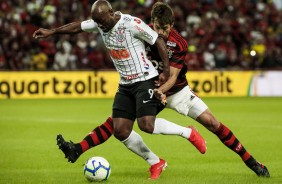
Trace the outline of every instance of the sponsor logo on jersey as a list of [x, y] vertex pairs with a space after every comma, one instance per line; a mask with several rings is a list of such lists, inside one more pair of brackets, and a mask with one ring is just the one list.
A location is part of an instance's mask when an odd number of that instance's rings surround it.
[[149, 69], [149, 65], [146, 61], [145, 56], [143, 52], [141, 52], [141, 56], [142, 60], [144, 63], [144, 67], [147, 71]]
[[145, 63], [144, 69], [145, 68], [147, 71], [149, 68], [149, 64]]
[[124, 79], [127, 80], [131, 80], [139, 77], [139, 74], [132, 74], [134, 75], [123, 76]]
[[176, 43], [175, 42], [167, 41], [167, 45], [172, 47], [176, 47]]
[[132, 20], [132, 19], [128, 17], [124, 17], [123, 20], [129, 22]]
[[148, 76], [149, 74], [149, 72], [145, 72], [141, 73], [135, 74], [124, 76], [121, 77], [125, 80], [130, 80], [138, 78], [142, 76]]
[[128, 50], [126, 49], [118, 49], [120, 50], [116, 49], [108, 49], [110, 55], [113, 59], [118, 60], [124, 60], [129, 58], [130, 56], [130, 54]]
[[138, 26], [136, 25], [135, 24], [135, 28], [139, 31], [144, 34], [144, 36], [150, 39], [151, 40], [153, 40], [153, 36], [148, 33]]

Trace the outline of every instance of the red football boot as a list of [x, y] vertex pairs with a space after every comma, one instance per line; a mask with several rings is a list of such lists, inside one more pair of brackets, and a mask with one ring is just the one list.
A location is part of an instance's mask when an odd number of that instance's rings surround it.
[[157, 164], [152, 165], [149, 171], [150, 171], [150, 177], [149, 179], [155, 180], [159, 178], [162, 171], [165, 170], [166, 166], [167, 168], [167, 162], [165, 160], [161, 159], [160, 158], [160, 162], [156, 163]]
[[196, 128], [192, 126], [187, 126], [192, 129], [192, 131], [190, 137], [188, 139], [198, 150], [199, 152], [203, 154], [205, 153], [207, 148], [206, 145], [206, 141], [204, 139], [199, 133]]

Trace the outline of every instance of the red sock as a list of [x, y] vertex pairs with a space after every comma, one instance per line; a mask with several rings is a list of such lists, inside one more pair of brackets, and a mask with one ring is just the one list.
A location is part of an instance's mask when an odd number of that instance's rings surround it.
[[84, 152], [91, 148], [103, 143], [110, 138], [113, 133], [113, 121], [111, 117], [108, 117], [106, 121], [101, 125], [97, 127], [92, 131], [79, 143], [81, 148], [81, 151]]
[[240, 142], [228, 127], [227, 127], [221, 123], [220, 122], [220, 126], [218, 129], [215, 133], [224, 145], [231, 149], [232, 150], [240, 156], [245, 163], [251, 156], [246, 150]]

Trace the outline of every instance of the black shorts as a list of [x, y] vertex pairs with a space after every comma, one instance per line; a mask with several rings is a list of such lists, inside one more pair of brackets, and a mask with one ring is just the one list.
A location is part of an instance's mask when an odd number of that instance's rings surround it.
[[113, 110], [113, 118], [124, 118], [129, 119], [133, 121], [137, 118], [145, 116], [156, 116], [160, 111], [164, 109], [164, 107], [160, 101], [160, 100], [156, 99], [156, 98], [153, 93], [153, 89], [155, 88], [154, 83], [154, 79], [152, 79], [145, 81], [137, 82], [133, 84], [123, 85], [120, 84], [117, 92], [114, 99]]

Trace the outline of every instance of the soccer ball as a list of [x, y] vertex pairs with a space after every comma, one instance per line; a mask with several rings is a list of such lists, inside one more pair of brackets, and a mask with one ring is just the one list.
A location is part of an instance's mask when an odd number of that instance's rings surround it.
[[107, 180], [109, 177], [111, 172], [111, 168], [109, 163], [105, 158], [97, 156], [96, 156], [87, 160], [84, 166], [84, 175], [88, 181], [92, 182], [93, 181], [100, 181]]

